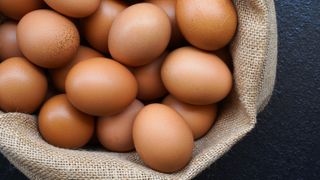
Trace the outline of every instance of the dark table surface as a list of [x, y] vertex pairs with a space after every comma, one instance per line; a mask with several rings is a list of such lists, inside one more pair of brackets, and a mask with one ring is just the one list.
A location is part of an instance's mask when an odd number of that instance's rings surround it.
[[[257, 179], [297, 179], [316, 180], [320, 179], [320, 0], [275, 0], [277, 13], [279, 40], [279, 46], [277, 76], [275, 89], [269, 105], [258, 117], [258, 122], [256, 128], [221, 158], [195, 179], [242, 179], [246, 180]], [[16, 169], [0, 154], [0, 179], [26, 179], [26, 177]]]

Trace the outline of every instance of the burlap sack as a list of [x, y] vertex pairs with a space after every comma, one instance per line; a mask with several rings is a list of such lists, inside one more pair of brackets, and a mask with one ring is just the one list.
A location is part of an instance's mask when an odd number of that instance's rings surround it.
[[195, 143], [193, 158], [188, 166], [181, 171], [173, 174], [165, 174], [157, 172], [145, 167], [135, 152], [129, 153], [112, 153], [102, 150], [75, 150], [61, 149], [47, 144], [40, 136], [37, 129], [37, 121], [35, 116], [18, 113], [0, 113], [0, 149], [1, 153], [30, 179], [127, 179], [131, 178], [138, 179], [189, 179], [195, 176], [219, 158], [247, 133], [255, 126], [257, 113], [267, 104], [272, 92], [276, 75], [277, 35], [274, 1], [270, 0], [235, 0], [239, 18], [238, 32], [232, 44], [231, 49], [234, 62], [234, 88], [231, 94], [227, 99], [225, 103], [220, 116], [211, 131], [203, 138]]

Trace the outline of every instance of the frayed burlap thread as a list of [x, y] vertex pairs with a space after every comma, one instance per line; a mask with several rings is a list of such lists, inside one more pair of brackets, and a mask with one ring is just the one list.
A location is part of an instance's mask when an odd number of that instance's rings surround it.
[[37, 128], [37, 120], [35, 116], [19, 113], [0, 113], [0, 152], [15, 166], [31, 179], [128, 179], [190, 179], [202, 171], [219, 158], [247, 133], [255, 126], [257, 113], [261, 111], [266, 105], [269, 100], [273, 90], [276, 72], [277, 52], [277, 31], [274, 2], [271, 0], [234, 0], [236, 6], [239, 18], [238, 30], [230, 49], [232, 53], [234, 69], [234, 87], [231, 94], [225, 101], [219, 117], [216, 123], [206, 136], [196, 142], [193, 154], [193, 158], [187, 167], [177, 173], [171, 174], [160, 173], [152, 170], [144, 166], [136, 153], [113, 153], [102, 150], [72, 150], [57, 148], [46, 143], [39, 134]]

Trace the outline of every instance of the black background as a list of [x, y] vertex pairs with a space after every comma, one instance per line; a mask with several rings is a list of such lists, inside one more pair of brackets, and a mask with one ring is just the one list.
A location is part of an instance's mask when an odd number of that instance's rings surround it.
[[[255, 129], [236, 145], [226, 154], [197, 177], [195, 179], [242, 179], [246, 180], [255, 179], [320, 179], [320, 0], [275, 0], [276, 6], [278, 24], [279, 42], [278, 62], [277, 73], [276, 86], [270, 103], [267, 107], [258, 117], [258, 122]], [[0, 179], [27, 179], [17, 170], [0, 154]]]

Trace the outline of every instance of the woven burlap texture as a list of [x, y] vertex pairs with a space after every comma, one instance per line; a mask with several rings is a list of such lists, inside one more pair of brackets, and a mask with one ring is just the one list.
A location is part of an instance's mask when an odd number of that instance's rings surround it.
[[190, 179], [195, 176], [219, 158], [247, 133], [255, 126], [257, 113], [262, 110], [269, 100], [274, 86], [276, 72], [277, 52], [277, 32], [274, 2], [271, 0], [234, 0], [236, 6], [239, 18], [238, 31], [231, 46], [234, 68], [234, 87], [232, 92], [225, 102], [219, 118], [213, 127], [205, 137], [195, 143], [192, 161], [182, 171], [172, 174], [165, 174], [154, 171], [144, 166], [136, 153], [112, 153], [101, 150], [72, 150], [57, 148], [46, 143], [39, 134], [37, 128], [37, 121], [35, 116], [18, 113], [0, 113], [0, 150], [3, 155], [30, 179], [132, 179]]

